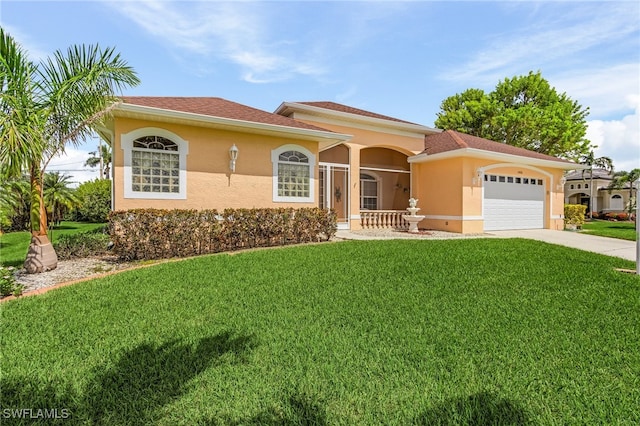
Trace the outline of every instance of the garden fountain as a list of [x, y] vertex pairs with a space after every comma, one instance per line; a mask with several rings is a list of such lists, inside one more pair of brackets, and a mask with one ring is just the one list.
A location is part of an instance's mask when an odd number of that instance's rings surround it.
[[411, 233], [418, 233], [419, 231], [418, 227], [418, 223], [426, 217], [423, 215], [415, 215], [421, 209], [416, 207], [418, 200], [419, 199], [411, 198], [409, 200], [409, 206], [406, 210], [411, 214], [407, 215], [402, 215], [403, 219], [409, 223], [409, 227], [408, 232]]

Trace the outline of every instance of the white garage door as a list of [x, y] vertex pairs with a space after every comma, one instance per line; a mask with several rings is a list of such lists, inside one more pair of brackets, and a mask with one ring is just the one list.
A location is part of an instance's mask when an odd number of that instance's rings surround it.
[[518, 176], [509, 176], [486, 174], [484, 178], [484, 200], [483, 205], [484, 231], [523, 229], [539, 229], [544, 227], [544, 196], [545, 192], [543, 180]]

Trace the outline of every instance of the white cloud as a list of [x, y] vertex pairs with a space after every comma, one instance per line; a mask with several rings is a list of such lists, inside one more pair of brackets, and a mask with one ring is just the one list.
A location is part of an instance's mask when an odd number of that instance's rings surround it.
[[549, 78], [551, 85], [561, 92], [566, 92], [568, 96], [584, 107], [589, 107], [591, 117], [600, 118], [617, 113], [625, 113], [636, 110], [640, 96], [640, 63], [628, 63], [596, 68], [587, 68], [563, 73], [555, 77]]
[[71, 176], [72, 187], [76, 187], [80, 184], [87, 181], [95, 179], [99, 177], [99, 167], [93, 168], [83, 165], [90, 156], [90, 151], [85, 149], [75, 148], [67, 148], [64, 155], [53, 158], [47, 167], [45, 172], [55, 172], [57, 171], [65, 175]]
[[271, 41], [272, 33], [268, 27], [270, 16], [261, 3], [228, 2], [181, 2], [159, 1], [136, 1], [107, 3], [147, 32], [167, 45], [172, 46], [174, 51], [201, 58], [221, 58], [237, 64], [242, 70], [242, 78], [248, 82], [259, 83], [281, 81], [296, 75], [318, 75], [324, 73], [323, 67], [317, 65], [315, 59], [308, 59], [294, 50], [306, 48], [291, 41]]
[[612, 159], [616, 170], [624, 170], [629, 171], [636, 168], [640, 168], [640, 105], [637, 104], [635, 113], [624, 116], [621, 120], [594, 120], [588, 122], [587, 137], [593, 144], [599, 146], [594, 150], [596, 157], [606, 156]]
[[[558, 63], [569, 65], [572, 57], [594, 48], [598, 48], [634, 34], [640, 27], [637, 17], [637, 6], [633, 3], [610, 3], [603, 4], [590, 4], [588, 8], [582, 5], [572, 13], [556, 10], [559, 16], [540, 20], [544, 22], [518, 29], [516, 33], [505, 33], [495, 34], [485, 48], [475, 54], [464, 64], [456, 68], [461, 71], [452, 71], [450, 67], [440, 77], [445, 80], [471, 82], [484, 85], [491, 85], [505, 77], [521, 73], [523, 69], [539, 69], [546, 65], [553, 66]], [[523, 3], [528, 6], [528, 2]]]

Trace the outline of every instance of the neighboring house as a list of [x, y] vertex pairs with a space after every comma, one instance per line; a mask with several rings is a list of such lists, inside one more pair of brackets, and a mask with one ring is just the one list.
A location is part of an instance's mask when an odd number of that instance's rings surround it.
[[581, 170], [572, 172], [565, 176], [566, 181], [564, 186], [565, 198], [565, 202], [569, 204], [581, 204], [587, 206], [587, 212], [591, 211], [590, 196], [594, 197], [593, 211], [596, 213], [623, 213], [627, 211], [629, 200], [629, 195], [630, 183], [627, 183], [624, 188], [610, 191], [607, 188], [613, 180], [612, 173], [602, 169], [593, 169], [593, 188], [590, 187], [591, 183], [590, 174], [590, 170], [585, 170], [584, 175]]
[[[100, 134], [113, 148], [113, 207], [117, 210], [140, 208], [166, 208], [214, 209], [266, 207], [311, 207], [333, 208], [337, 212], [339, 228], [355, 230], [370, 227], [403, 227], [402, 217], [411, 197], [419, 199], [420, 214], [425, 216], [419, 227], [465, 233], [474, 233], [493, 230], [538, 228], [563, 229], [563, 171], [582, 167], [571, 162], [452, 131], [443, 131], [331, 102], [284, 102], [272, 113], [218, 98], [126, 97], [114, 110], [113, 119]], [[234, 163], [230, 158], [235, 150], [237, 157]]]

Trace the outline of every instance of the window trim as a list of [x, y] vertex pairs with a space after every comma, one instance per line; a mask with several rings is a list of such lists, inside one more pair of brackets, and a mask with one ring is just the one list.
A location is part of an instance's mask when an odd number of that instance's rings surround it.
[[[135, 199], [186, 199], [187, 195], [186, 191], [187, 185], [186, 157], [188, 154], [188, 142], [177, 135], [165, 129], [152, 127], [146, 127], [137, 129], [121, 135], [121, 148], [124, 152], [124, 198]], [[178, 146], [179, 164], [179, 193], [148, 192], [132, 191], [132, 160], [133, 144], [136, 139], [146, 136], [159, 136], [170, 140]]]
[[[359, 209], [362, 211], [373, 211], [380, 210], [382, 205], [382, 199], [381, 182], [382, 180], [379, 175], [368, 170], [364, 171], [360, 171], [359, 178], [360, 193], [359, 196]], [[364, 179], [367, 181], [376, 183], [376, 208], [372, 210], [362, 208], [364, 207], [362, 202], [364, 197], [362, 193], [363, 189], [362, 181], [364, 180], [361, 177], [363, 174], [371, 177], [373, 179]], [[367, 198], [373, 198], [372, 196]]]
[[[315, 175], [316, 163], [316, 155], [309, 150], [302, 146], [294, 144], [285, 144], [276, 148], [271, 151], [272, 171], [272, 198], [273, 202], [304, 203], [315, 203], [315, 191], [316, 179]], [[278, 195], [278, 185], [279, 155], [288, 151], [297, 151], [303, 154], [308, 158], [309, 174], [309, 197], [302, 197], [282, 196]]]

